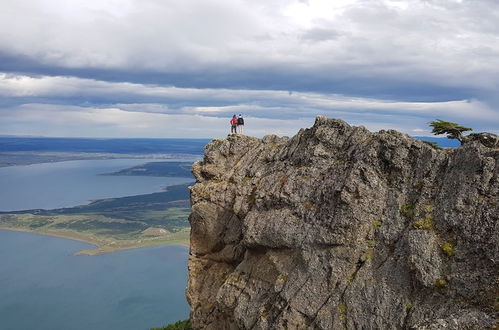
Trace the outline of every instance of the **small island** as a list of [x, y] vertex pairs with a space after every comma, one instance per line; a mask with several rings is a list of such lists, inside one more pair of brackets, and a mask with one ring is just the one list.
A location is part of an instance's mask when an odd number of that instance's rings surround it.
[[102, 175], [123, 176], [156, 176], [163, 177], [161, 176], [170, 177], [191, 177], [191, 170], [192, 162], [164, 161], [159, 161], [157, 162], [153, 162], [147, 163], [122, 170], [115, 172]]

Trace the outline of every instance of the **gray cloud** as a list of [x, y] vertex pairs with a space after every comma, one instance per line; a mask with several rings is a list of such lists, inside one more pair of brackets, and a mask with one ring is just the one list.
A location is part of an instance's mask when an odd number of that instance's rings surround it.
[[[293, 121], [312, 117], [318, 113], [341, 117], [360, 124], [385, 124], [410, 131], [421, 127], [432, 116], [462, 119], [488, 130], [497, 130], [499, 71], [499, 2], [488, 0], [369, 0], [307, 1], [219, 0], [215, 1], [131, 0], [84, 1], [80, 0], [5, 0], [0, 5], [0, 71], [7, 73], [0, 82], [0, 108], [18, 113], [26, 104], [38, 104], [46, 110], [52, 105], [72, 105], [81, 110], [117, 108], [124, 112], [142, 112], [184, 116], [223, 117], [237, 110], [263, 119], [282, 118]], [[410, 119], [414, 127], [405, 124]]]
[[[298, 122], [303, 123], [311, 122], [316, 115], [342, 118], [354, 124], [366, 126], [371, 129], [394, 128], [412, 134], [429, 135], [428, 122], [436, 117], [461, 121], [473, 127], [495, 132], [499, 126], [499, 114], [482, 102], [475, 100], [461, 100], [441, 102], [412, 102], [382, 99], [364, 98], [313, 92], [290, 92], [270, 90], [203, 89], [170, 87], [125, 83], [118, 83], [66, 77], [38, 77], [3, 75], [0, 79], [0, 96], [4, 103], [0, 110], [0, 131], [13, 133], [13, 127], [27, 129], [34, 126], [50, 127], [52, 132], [60, 131], [65, 133], [69, 128], [63, 125], [65, 119], [73, 125], [95, 125], [108, 134], [113, 131], [126, 132], [125, 128], [145, 134], [156, 136], [158, 132], [168, 133], [158, 129], [158, 122], [169, 128], [170, 122], [183, 121], [190, 116], [195, 124], [190, 124], [189, 129], [197, 128], [196, 137], [208, 137], [216, 131], [215, 137], [226, 132], [226, 119], [235, 114], [242, 113], [254, 123], [270, 122], [277, 123], [255, 129], [254, 134], [267, 134], [276, 133], [269, 127], [278, 127], [288, 135], [291, 131], [278, 123], [288, 123], [294, 128]], [[220, 123], [215, 130], [208, 130], [204, 124], [216, 120]], [[71, 132], [75, 134], [82, 129], [72, 128]], [[97, 129], [89, 131], [95, 134], [101, 131]], [[54, 124], [53, 117], [59, 118]], [[63, 127], [58, 130], [54, 125]]]

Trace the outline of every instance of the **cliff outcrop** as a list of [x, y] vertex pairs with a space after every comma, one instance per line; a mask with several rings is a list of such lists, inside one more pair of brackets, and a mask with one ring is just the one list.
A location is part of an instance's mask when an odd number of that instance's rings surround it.
[[468, 138], [462, 147], [450, 150], [440, 150], [395, 131], [370, 132], [362, 127], [352, 127], [340, 120], [318, 117], [312, 128], [302, 130], [293, 138], [269, 136], [260, 139], [238, 135], [214, 140], [206, 146], [204, 160], [194, 164], [193, 171], [197, 181], [191, 188], [191, 239], [187, 296], [192, 309], [191, 322], [195, 329], [485, 329], [495, 327], [498, 308], [499, 212], [498, 198], [499, 148], [497, 136], [476, 134]]

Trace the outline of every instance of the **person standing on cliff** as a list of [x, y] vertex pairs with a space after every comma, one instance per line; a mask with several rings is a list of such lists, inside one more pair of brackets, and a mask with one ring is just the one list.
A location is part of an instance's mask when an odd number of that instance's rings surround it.
[[241, 114], [239, 114], [237, 121], [237, 125], [239, 134], [243, 134], [244, 128], [244, 120]]
[[238, 119], [235, 114], [234, 114], [231, 120], [230, 119], [231, 129], [231, 134], [237, 134], [237, 131]]

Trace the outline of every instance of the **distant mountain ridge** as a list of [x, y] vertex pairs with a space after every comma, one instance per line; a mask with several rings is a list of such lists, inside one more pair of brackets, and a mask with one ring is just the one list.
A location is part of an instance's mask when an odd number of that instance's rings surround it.
[[[107, 153], [162, 153], [177, 152], [181, 151], [187, 153], [202, 154], [204, 146], [209, 143], [212, 139], [177, 139], [173, 138], [165, 139], [135, 138], [62, 138], [40, 137], [24, 137], [0, 136], [0, 152], [28, 151], [53, 152], [83, 152], [96, 153], [100, 152]], [[414, 138], [425, 141], [429, 141], [437, 143], [440, 147], [458, 147], [460, 143], [456, 140], [438, 137], [434, 137], [412, 136]]]

